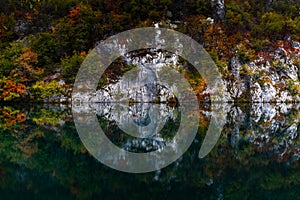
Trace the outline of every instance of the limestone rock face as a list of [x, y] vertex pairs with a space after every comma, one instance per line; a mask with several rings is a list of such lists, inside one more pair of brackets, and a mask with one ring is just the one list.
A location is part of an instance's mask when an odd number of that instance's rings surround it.
[[222, 21], [225, 17], [225, 7], [224, 0], [211, 0], [211, 3], [213, 11], [214, 17], [216, 21]]
[[[299, 53], [300, 43], [295, 41], [290, 41], [291, 48], [287, 48], [280, 46], [272, 52], [263, 52], [256, 55], [254, 60], [245, 62], [238, 55], [234, 56], [230, 59], [222, 73], [222, 79], [216, 88], [211, 88], [205, 87], [200, 95], [204, 101], [239, 102], [300, 102], [299, 62], [300, 52]], [[105, 86], [99, 90], [88, 94], [74, 93], [73, 100], [79, 99], [80, 101], [97, 102], [122, 102], [126, 101], [137, 102], [165, 102], [177, 96], [178, 94], [178, 85], [170, 83], [177, 81], [170, 75], [168, 75], [168, 70], [172, 69], [182, 71], [184, 68], [179, 61], [178, 55], [170, 53], [168, 54], [153, 50], [143, 55], [127, 54], [124, 57], [127, 64], [135, 67], [124, 74], [118, 80], [114, 80], [111, 84]], [[223, 94], [221, 98], [214, 96], [214, 99], [210, 99], [210, 94], [217, 93], [218, 89], [222, 89]], [[222, 1], [214, 1], [217, 5], [222, 4]], [[168, 83], [161, 81], [165, 78], [169, 79]], [[163, 78], [159, 75], [164, 70]]]
[[[297, 64], [297, 60], [300, 56], [300, 51], [288, 50], [280, 47], [273, 52], [258, 57], [252, 62], [242, 62], [240, 58], [236, 56], [230, 59], [227, 65], [227, 69], [223, 75], [223, 84], [225, 88], [225, 96], [227, 96], [227, 101], [231, 101], [274, 102], [299, 102], [300, 96], [299, 67]], [[203, 95], [212, 92], [208, 89], [202, 92]], [[296, 50], [297, 50], [298, 42], [293, 42]]]

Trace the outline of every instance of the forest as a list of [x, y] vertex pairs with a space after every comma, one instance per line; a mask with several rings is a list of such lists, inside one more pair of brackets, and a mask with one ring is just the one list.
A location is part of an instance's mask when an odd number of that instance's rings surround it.
[[[248, 100], [243, 97], [246, 93], [237, 95], [230, 91], [231, 87], [236, 87], [236, 79], [242, 79], [248, 75], [252, 77], [252, 82], [256, 82], [262, 87], [269, 82], [277, 91], [287, 90], [292, 97], [300, 95], [299, 77], [286, 80], [282, 83], [272, 79], [272, 70], [278, 74], [282, 72], [286, 75], [289, 71], [281, 60], [274, 57], [274, 53], [279, 47], [283, 50], [297, 73], [299, 67], [300, 5], [298, 0], [276, 0], [272, 1], [248, 0], [243, 1], [237, 0], [213, 1], [205, 0], [128, 0], [92, 0], [6, 0], [0, 2], [0, 98], [1, 102], [10, 101], [42, 101], [58, 95], [69, 97], [77, 72], [86, 55], [93, 49], [98, 42], [120, 32], [139, 27], [153, 27], [156, 22], [162, 27], [170, 28], [170, 24], [176, 24], [174, 29], [191, 37], [202, 45], [215, 61], [226, 82], [231, 83], [227, 85], [229, 93], [233, 95], [233, 100]], [[194, 89], [200, 94], [204, 89], [203, 79], [195, 78], [191, 75], [187, 75]], [[240, 64], [239, 77], [235, 77], [230, 65], [233, 58], [237, 58]], [[267, 71], [261, 69], [266, 62], [270, 65]], [[298, 101], [298, 98], [287, 98], [282, 101], [289, 100]], [[254, 63], [258, 68], [251, 68], [249, 63]]]

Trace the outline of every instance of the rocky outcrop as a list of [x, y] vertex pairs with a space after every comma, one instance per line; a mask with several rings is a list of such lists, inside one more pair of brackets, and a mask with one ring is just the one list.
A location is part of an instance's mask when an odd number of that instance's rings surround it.
[[[226, 67], [222, 71], [222, 79], [216, 88], [211, 88], [207, 87], [199, 94], [200, 98], [207, 102], [211, 100], [209, 95], [217, 92], [221, 87], [224, 94], [220, 97], [216, 97], [212, 101], [231, 102], [300, 102], [300, 96], [299, 65], [300, 61], [300, 42], [289, 40], [278, 42], [277, 49], [267, 52], [260, 52], [254, 55], [252, 61], [245, 61], [240, 56], [239, 58], [238, 53], [229, 60]], [[111, 84], [104, 86], [100, 89], [89, 94], [73, 93], [72, 101], [91, 102], [95, 102], [99, 103], [108, 102], [166, 102], [176, 99], [178, 94], [178, 85], [171, 84], [172, 81], [176, 82], [173, 76], [168, 74], [168, 70], [173, 69], [180, 71], [186, 70], [179, 58], [177, 54], [162, 52], [153, 49], [143, 54], [128, 53], [124, 55], [124, 60], [128, 66], [135, 66], [135, 68], [127, 72], [118, 80], [110, 80]], [[220, 0], [212, 0], [211, 3], [216, 9], [216, 14], [220, 20], [224, 17], [225, 12], [224, 1]], [[166, 77], [171, 80], [167, 83], [162, 80]], [[163, 78], [158, 75], [164, 70]], [[63, 97], [63, 101], [71, 99]], [[159, 28], [160, 23], [154, 25]]]
[[177, 77], [181, 75], [175, 69], [182, 68], [178, 60], [178, 56], [174, 54], [168, 53], [165, 54], [160, 52], [157, 53], [151, 52], [142, 56], [136, 57], [130, 54], [126, 55], [124, 59], [129, 66], [136, 66], [136, 67], [128, 71], [118, 80], [113, 80], [114, 83], [106, 85], [93, 93], [87, 94], [81, 94], [80, 92], [73, 94], [73, 101], [100, 103], [115, 102], [136, 102], [169, 103], [178, 98], [179, 91], [179, 87], [185, 84]]
[[224, 0], [211, 0], [211, 4], [213, 12], [214, 18], [217, 22], [220, 21], [224, 20], [225, 16], [225, 5]]
[[[268, 53], [260, 53], [254, 61], [250, 62], [243, 62], [237, 55], [229, 60], [225, 74], [223, 74], [223, 85], [225, 86], [225, 90], [228, 102], [296, 102], [300, 102], [299, 61], [300, 56], [299, 49], [299, 43], [294, 41], [292, 43], [292, 48], [279, 47], [274, 52]], [[206, 94], [214, 91], [203, 91], [202, 95]]]

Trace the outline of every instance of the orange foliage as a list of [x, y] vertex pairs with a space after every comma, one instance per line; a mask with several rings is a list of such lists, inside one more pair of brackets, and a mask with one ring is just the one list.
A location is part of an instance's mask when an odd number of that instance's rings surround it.
[[36, 64], [38, 62], [37, 58], [37, 54], [31, 51], [31, 49], [27, 47], [26, 47], [22, 49], [23, 52], [18, 59], [18, 61], [22, 64]]
[[[4, 107], [0, 108], [0, 115], [3, 122], [1, 126], [6, 128], [10, 131], [12, 136], [23, 140], [19, 141], [20, 140], [16, 141], [16, 146], [23, 152], [25, 157], [27, 157], [34, 153], [38, 152], [38, 143], [34, 140], [43, 136], [43, 133], [38, 131], [30, 132], [28, 135], [28, 132], [24, 131], [24, 130], [29, 127], [24, 123], [27, 119], [26, 113], [19, 111], [21, 110], [16, 110], [10, 107]], [[13, 125], [18, 125], [16, 126]]]
[[236, 48], [237, 44], [239, 44], [243, 45], [248, 48], [249, 46], [248, 41], [250, 40], [251, 36], [249, 32], [245, 32], [243, 33], [237, 32], [236, 34], [228, 35], [227, 36], [225, 28], [222, 24], [216, 23], [218, 24], [209, 24], [206, 29], [204, 33], [204, 40], [207, 45], [203, 45], [205, 46], [207, 51], [211, 51], [216, 52], [216, 53], [221, 61], [227, 61], [229, 57], [230, 58], [233, 57], [236, 53]]
[[24, 140], [19, 144], [17, 146], [24, 154], [25, 157], [28, 157], [33, 154], [37, 152], [38, 150], [38, 143], [33, 141], [37, 138], [43, 137], [42, 136], [42, 134], [38, 132], [35, 132], [25, 136]]
[[228, 52], [233, 48], [229, 47], [228, 46], [228, 38], [226, 37], [225, 36], [223, 28], [221, 25], [217, 24], [218, 25], [209, 25], [209, 26], [205, 33], [205, 41], [206, 41], [211, 44], [213, 44], [209, 46], [213, 49], [210, 50], [214, 50], [219, 55], [224, 55], [224, 53]]
[[32, 18], [33, 18], [31, 13], [27, 12], [25, 14], [25, 18], [30, 22], [32, 22]]
[[84, 58], [87, 56], [87, 53], [84, 51], [80, 53], [80, 56]]
[[22, 96], [24, 95], [26, 91], [26, 87], [25, 85], [21, 83], [17, 83], [12, 80], [7, 79], [3, 79], [5, 80], [2, 80], [2, 94], [0, 95], [0, 99], [9, 100], [10, 100], [17, 96]]
[[199, 126], [201, 130], [205, 130], [208, 126], [210, 122], [209, 120], [206, 120], [204, 115], [200, 113], [200, 114], [199, 118], [200, 122]]
[[[43, 70], [37, 67], [33, 68], [38, 62], [38, 55], [29, 48], [26, 47], [22, 49], [22, 53], [15, 61], [15, 63], [16, 67], [12, 70], [11, 71], [9, 76], [8, 79], [14, 80], [18, 80], [16, 81], [20, 83], [16, 85], [17, 94], [18, 93], [24, 93], [23, 89], [25, 89], [21, 83], [24, 83], [26, 86], [26, 82], [31, 81], [33, 81], [34, 77], [35, 76], [43, 73]], [[13, 81], [6, 84], [13, 86], [12, 87], [8, 86], [8, 88], [13, 88], [14, 84], [12, 83]]]
[[26, 115], [27, 114], [18, 112], [14, 113], [13, 111], [13, 113], [6, 107], [0, 109], [0, 112], [2, 112], [3, 120], [4, 124], [2, 125], [5, 127], [10, 127], [16, 124], [17, 123], [22, 123], [26, 121]]
[[81, 9], [80, 5], [77, 5], [74, 9], [70, 10], [69, 17], [70, 18], [69, 23], [72, 25], [76, 24], [80, 16], [80, 13]]
[[194, 75], [188, 72], [185, 72], [184, 75], [184, 77], [188, 80], [191, 85], [193, 89], [193, 91], [196, 95], [197, 96], [199, 101], [200, 101], [204, 98], [201, 98], [201, 93], [205, 90], [206, 86], [206, 82], [204, 78], [199, 78], [191, 77]]
[[36, 143], [34, 143], [30, 145], [27, 144], [22, 142], [20, 145], [17, 145], [18, 148], [23, 152], [25, 157], [29, 157], [32, 154], [36, 153], [38, 150], [38, 144]]

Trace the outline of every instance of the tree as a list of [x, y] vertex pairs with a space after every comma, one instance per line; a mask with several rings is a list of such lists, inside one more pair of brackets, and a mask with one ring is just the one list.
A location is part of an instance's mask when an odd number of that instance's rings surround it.
[[55, 32], [54, 32], [56, 40], [58, 40], [60, 47], [66, 55], [70, 56], [74, 51], [78, 52], [87, 51], [94, 47], [96, 41], [100, 40], [103, 35], [101, 28], [102, 23], [103, 19], [102, 13], [98, 11], [94, 11], [90, 5], [79, 4], [70, 10], [69, 15], [64, 17], [65, 18], [60, 19], [56, 26], [54, 26]]
[[22, 84], [23, 83], [18, 83], [5, 77], [4, 76], [1, 80], [0, 78], [0, 102], [1, 100], [8, 101], [15, 100], [19, 99], [23, 97], [24, 99], [26, 92], [26, 85]]
[[60, 68], [62, 69], [62, 77], [66, 82], [67, 83], [74, 83], [76, 76], [81, 65], [86, 55], [86, 53], [85, 52], [79, 53], [81, 54], [75, 52], [73, 56], [68, 56], [62, 59]]
[[3, 53], [0, 57], [0, 66], [2, 70], [0, 75], [0, 83], [1, 87], [0, 92], [0, 100], [9, 101], [18, 99], [25, 98], [26, 94], [27, 94], [26, 90], [27, 86], [31, 84], [39, 78], [42, 74], [43, 70], [37, 67], [36, 65], [38, 61], [37, 58], [37, 54], [27, 47], [25, 47], [23, 43], [19, 42], [15, 43], [11, 43], [11, 47], [4, 50]]

